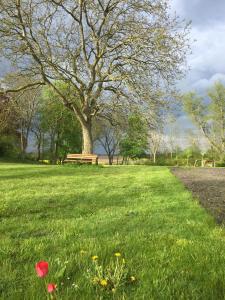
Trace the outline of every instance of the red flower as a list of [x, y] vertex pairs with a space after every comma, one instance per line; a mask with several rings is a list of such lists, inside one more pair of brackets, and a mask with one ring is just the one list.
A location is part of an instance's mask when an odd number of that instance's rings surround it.
[[51, 284], [48, 284], [47, 289], [49, 293], [51, 293], [55, 291], [57, 287], [57, 285], [53, 283], [49, 283]]
[[37, 263], [35, 267], [37, 274], [40, 277], [45, 277], [48, 273], [48, 262], [42, 261], [41, 261]]

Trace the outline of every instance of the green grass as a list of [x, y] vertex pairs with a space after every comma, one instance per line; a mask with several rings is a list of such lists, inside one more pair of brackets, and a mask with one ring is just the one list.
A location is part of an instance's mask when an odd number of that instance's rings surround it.
[[[91, 265], [91, 255], [98, 255], [101, 262], [107, 263], [115, 251], [120, 251], [124, 256], [131, 273], [139, 280], [133, 286], [124, 286], [113, 299], [205, 299], [225, 299], [225, 231], [216, 225], [211, 217], [193, 200], [191, 195], [166, 168], [142, 166], [120, 167], [56, 166], [0, 164], [0, 215], [1, 219], [0, 236], [0, 299], [46, 299], [41, 290], [42, 280], [35, 275], [34, 265], [38, 260], [47, 260], [50, 264], [49, 282], [57, 282], [62, 299], [98, 299], [95, 290], [86, 278], [87, 270]], [[64, 274], [60, 274], [57, 260], [62, 262], [68, 261], [67, 268]], [[88, 251], [86, 255], [81, 255], [80, 250]], [[78, 289], [71, 287], [74, 282], [78, 285]]]

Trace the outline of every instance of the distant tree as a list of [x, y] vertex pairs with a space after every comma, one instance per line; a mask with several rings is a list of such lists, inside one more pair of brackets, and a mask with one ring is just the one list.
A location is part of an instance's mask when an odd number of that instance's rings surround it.
[[155, 127], [155, 128], [148, 131], [148, 137], [150, 149], [150, 153], [152, 154], [153, 158], [154, 165], [156, 162], [156, 157], [158, 151], [159, 151], [161, 144], [162, 146], [163, 138], [163, 133], [160, 125], [159, 127]]
[[98, 119], [94, 127], [94, 139], [96, 143], [96, 145], [98, 145], [102, 146], [108, 157], [109, 165], [113, 164], [115, 154], [119, 152], [119, 144], [122, 138], [123, 133], [121, 128], [119, 124], [117, 123], [111, 124], [108, 120], [100, 119]]
[[[33, 120], [37, 111], [38, 103], [39, 105], [40, 94], [41, 90], [35, 87], [28, 90], [24, 90], [15, 94], [15, 93], [10, 94], [10, 108], [13, 112], [14, 123], [18, 124], [17, 125], [17, 131], [20, 136], [20, 147], [21, 157], [24, 158], [26, 151], [31, 130]], [[17, 73], [11, 73], [5, 77], [3, 81], [5, 86], [10, 89], [17, 88], [22, 85], [26, 85], [32, 82], [31, 81], [30, 78], [21, 75]]]
[[130, 158], [132, 159], [139, 158], [144, 155], [147, 148], [147, 129], [145, 120], [144, 120], [140, 114], [132, 114], [128, 119], [128, 127], [127, 132], [123, 139], [121, 140], [120, 145], [120, 152], [123, 157], [124, 157], [126, 161], [129, 157]]
[[209, 102], [202, 97], [193, 92], [186, 94], [183, 98], [184, 104], [184, 108], [194, 123], [200, 130], [204, 137], [208, 140], [210, 144], [215, 150], [220, 160], [224, 160], [225, 156], [225, 86], [218, 82], [212, 87], [208, 91]]
[[[38, 121], [36, 127], [36, 134], [38, 147], [40, 147], [40, 141], [45, 137], [48, 141], [51, 161], [54, 163], [59, 159], [63, 159], [68, 152], [79, 153], [81, 150], [82, 145], [82, 141], [81, 130], [80, 125], [74, 114], [65, 108], [65, 106], [58, 101], [55, 101], [55, 98], [59, 96], [50, 88], [44, 88], [42, 96], [42, 101], [39, 109], [38, 116]], [[60, 83], [57, 87], [61, 89], [62, 94], [66, 88], [65, 85]]]

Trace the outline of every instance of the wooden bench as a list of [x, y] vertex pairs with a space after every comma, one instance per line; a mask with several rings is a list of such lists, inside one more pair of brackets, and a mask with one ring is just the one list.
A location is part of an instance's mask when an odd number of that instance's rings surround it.
[[82, 163], [97, 164], [98, 164], [98, 156], [94, 154], [68, 154], [65, 160], [64, 159], [64, 163], [74, 163], [78, 162]]
[[198, 160], [200, 159], [196, 160], [195, 161], [194, 167], [196, 167], [198, 162], [201, 162], [201, 167], [207, 167], [207, 166], [211, 167], [215, 167], [215, 161], [213, 160]]

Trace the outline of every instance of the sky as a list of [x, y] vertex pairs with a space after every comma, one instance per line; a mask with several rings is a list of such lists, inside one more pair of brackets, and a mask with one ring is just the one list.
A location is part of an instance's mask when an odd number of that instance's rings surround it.
[[192, 53], [188, 58], [188, 62], [190, 69], [185, 80], [180, 83], [180, 87], [185, 91], [190, 90], [195, 90], [202, 92], [214, 83], [214, 82], [219, 80], [225, 83], [225, 37], [225, 0], [172, 0], [172, 9], [176, 11], [178, 15], [187, 20], [192, 21], [191, 38], [193, 41], [191, 45]]
[[[217, 80], [225, 84], [225, 4], [225, 0], [171, 0], [171, 5], [172, 11], [176, 11], [178, 16], [192, 22], [190, 37], [192, 41], [191, 46], [192, 54], [188, 56], [188, 65], [190, 69], [187, 74], [184, 80], [178, 83], [178, 86], [182, 92], [195, 91], [202, 95], [206, 94], [208, 88], [212, 86]], [[177, 125], [180, 129], [180, 146], [185, 148], [188, 144], [188, 139], [186, 135], [189, 129], [198, 134], [198, 130], [194, 126], [188, 117], [188, 116], [183, 113], [177, 121]], [[199, 134], [201, 140], [201, 144], [206, 144], [205, 149], [209, 146], [203, 137]]]

